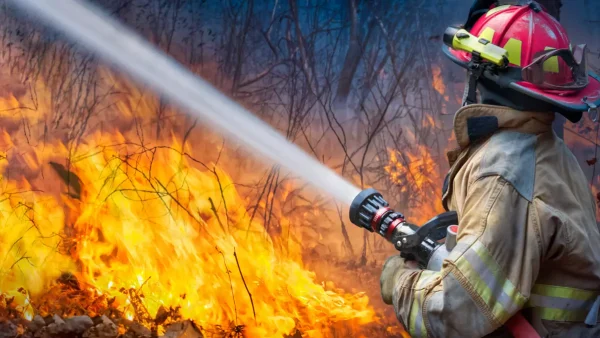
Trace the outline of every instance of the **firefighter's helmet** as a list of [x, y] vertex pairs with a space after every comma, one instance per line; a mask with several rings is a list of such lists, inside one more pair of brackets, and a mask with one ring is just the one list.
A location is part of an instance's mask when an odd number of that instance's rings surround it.
[[[537, 3], [533, 1], [526, 5], [511, 5], [495, 6], [495, 1], [476, 1], [463, 28], [481, 41], [501, 47], [508, 52], [508, 67], [497, 72], [494, 77], [486, 76], [484, 80], [491, 84], [487, 86], [506, 91], [503, 96], [532, 101], [527, 107], [539, 107], [535, 110], [551, 110], [562, 114], [572, 121], [577, 122], [584, 111], [600, 106], [600, 77], [588, 70], [587, 66], [585, 45], [572, 46], [563, 26]], [[472, 57], [472, 53], [444, 45], [444, 53], [456, 63], [468, 69]]]

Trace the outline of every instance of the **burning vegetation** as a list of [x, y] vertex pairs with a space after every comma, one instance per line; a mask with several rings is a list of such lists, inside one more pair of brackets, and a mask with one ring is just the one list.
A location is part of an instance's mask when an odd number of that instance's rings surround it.
[[441, 189], [439, 189], [440, 175], [440, 170], [438, 164], [433, 160], [429, 151], [424, 147], [417, 147], [415, 151], [406, 151], [402, 153], [392, 149], [389, 150], [389, 163], [385, 168], [393, 184], [391, 189], [395, 189], [400, 194], [404, 194], [418, 192], [418, 195], [414, 195], [410, 200], [412, 204], [408, 206], [408, 210], [421, 210], [410, 219], [417, 224], [423, 224], [433, 215], [439, 214], [445, 211], [441, 204]]

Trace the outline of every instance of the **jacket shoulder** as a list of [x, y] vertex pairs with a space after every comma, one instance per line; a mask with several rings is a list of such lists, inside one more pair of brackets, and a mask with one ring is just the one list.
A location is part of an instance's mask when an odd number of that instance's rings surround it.
[[535, 174], [536, 158], [535, 149], [538, 135], [522, 133], [511, 131], [502, 131], [492, 135], [480, 151], [482, 155], [478, 170], [476, 175], [476, 179], [489, 176], [499, 176], [511, 184], [520, 195], [531, 203], [534, 192]]

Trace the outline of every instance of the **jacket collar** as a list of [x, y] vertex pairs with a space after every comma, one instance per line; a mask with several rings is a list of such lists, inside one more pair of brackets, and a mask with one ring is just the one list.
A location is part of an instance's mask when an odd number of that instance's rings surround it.
[[519, 111], [508, 107], [480, 104], [474, 104], [463, 107], [456, 112], [454, 119], [454, 130], [458, 144], [461, 150], [465, 149], [472, 143], [478, 140], [485, 138], [500, 129], [508, 129], [524, 133], [535, 134], [539, 134], [551, 130], [554, 117], [554, 113], [536, 112], [529, 112]]
[[535, 112], [527, 112], [515, 110], [507, 107], [481, 104], [474, 104], [463, 107], [456, 112], [454, 119], [454, 130], [459, 148], [452, 150], [447, 153], [449, 164], [451, 168], [445, 180], [444, 184], [442, 197], [444, 208], [449, 211], [448, 199], [451, 195], [453, 178], [459, 170], [469, 158], [470, 154], [474, 152], [482, 142], [498, 130], [509, 130], [531, 134], [540, 134], [551, 130], [553, 121], [555, 116], [553, 113]]

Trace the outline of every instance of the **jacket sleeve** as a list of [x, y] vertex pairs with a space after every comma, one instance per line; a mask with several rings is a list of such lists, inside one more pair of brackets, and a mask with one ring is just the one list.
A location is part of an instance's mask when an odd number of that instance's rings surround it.
[[397, 315], [413, 337], [481, 337], [494, 331], [520, 310], [528, 299], [539, 269], [541, 258], [541, 247], [535, 211], [530, 202], [524, 198], [506, 181], [498, 176], [485, 176], [471, 183], [463, 208], [459, 213], [459, 231], [457, 245], [444, 263], [441, 272], [407, 270], [398, 276], [393, 294], [393, 303]]

